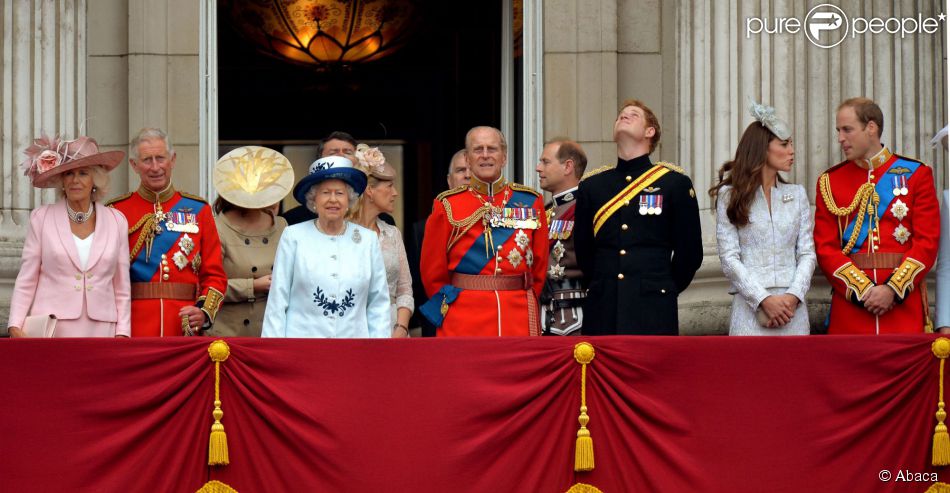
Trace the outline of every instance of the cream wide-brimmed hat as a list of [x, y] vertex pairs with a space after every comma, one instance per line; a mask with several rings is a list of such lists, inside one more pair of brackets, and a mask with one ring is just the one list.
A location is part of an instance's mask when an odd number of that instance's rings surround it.
[[258, 146], [243, 146], [227, 153], [216, 162], [213, 172], [213, 182], [218, 194], [223, 198], [234, 205], [248, 209], [261, 209], [280, 202], [292, 189], [294, 182], [294, 173], [290, 162], [284, 155], [272, 149]]

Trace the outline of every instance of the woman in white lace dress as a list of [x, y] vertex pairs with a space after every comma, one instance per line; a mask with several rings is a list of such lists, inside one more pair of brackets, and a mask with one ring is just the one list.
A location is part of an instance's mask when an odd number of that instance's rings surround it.
[[392, 214], [395, 208], [395, 200], [398, 195], [394, 181], [396, 177], [395, 169], [385, 162], [385, 158], [379, 149], [361, 144], [356, 147], [355, 157], [358, 167], [366, 173], [368, 178], [367, 188], [350, 214], [352, 221], [377, 233], [386, 270], [390, 298], [392, 333], [392, 337], [409, 337], [408, 324], [414, 309], [411, 280], [406, 251], [401, 233], [397, 228], [382, 221], [378, 216], [383, 212]]
[[731, 282], [730, 294], [734, 294], [729, 335], [809, 335], [809, 322], [805, 298], [816, 263], [813, 236], [813, 218], [804, 186], [786, 183], [779, 172], [789, 172], [794, 164], [794, 150], [787, 124], [774, 116], [774, 109], [753, 103], [751, 111], [757, 121], [749, 125], [740, 140], [734, 159], [724, 164], [719, 172], [719, 183], [708, 192], [717, 200], [717, 236], [719, 255], [724, 274]]

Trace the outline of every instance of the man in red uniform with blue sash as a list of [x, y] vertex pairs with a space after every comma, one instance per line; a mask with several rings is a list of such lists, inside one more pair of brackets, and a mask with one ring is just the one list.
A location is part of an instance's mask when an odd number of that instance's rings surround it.
[[938, 202], [931, 168], [915, 160], [894, 154], [880, 143], [883, 121], [882, 110], [868, 98], [851, 98], [839, 105], [836, 120], [838, 140], [847, 159], [823, 173], [818, 182], [814, 236], [819, 266], [833, 286], [829, 330], [830, 334], [866, 334], [917, 333], [933, 330], [928, 314], [925, 275], [935, 264], [940, 234]]
[[472, 176], [471, 183], [442, 193], [435, 199], [432, 213], [427, 221], [421, 255], [420, 273], [430, 300], [419, 309], [437, 328], [437, 336], [477, 336], [540, 335], [538, 296], [544, 284], [548, 260], [548, 233], [542, 198], [536, 191], [519, 184], [506, 182], [501, 173], [506, 163], [507, 144], [500, 131], [491, 127], [475, 127], [467, 133], [465, 154]]
[[141, 184], [137, 191], [111, 200], [109, 205], [124, 213], [129, 224], [131, 290], [132, 294], [131, 337], [195, 335], [211, 327], [227, 286], [227, 279], [223, 269], [222, 249], [210, 206], [200, 197], [176, 191], [171, 183], [171, 173], [176, 161], [176, 156], [165, 133], [158, 129], [142, 129], [132, 143], [131, 167], [141, 177]]

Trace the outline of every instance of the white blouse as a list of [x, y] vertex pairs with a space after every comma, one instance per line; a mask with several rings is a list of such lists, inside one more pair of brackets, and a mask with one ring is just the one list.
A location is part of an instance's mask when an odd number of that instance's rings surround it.
[[86, 270], [88, 261], [94, 236], [94, 232], [84, 239], [80, 239], [77, 235], [73, 235], [79, 258], [81, 269]]
[[262, 337], [315, 338], [387, 338], [391, 336], [390, 308], [385, 267], [377, 236], [373, 231], [347, 221], [343, 235], [331, 236], [319, 232], [313, 220], [287, 227], [280, 239], [272, 274], [272, 283], [265, 310]]

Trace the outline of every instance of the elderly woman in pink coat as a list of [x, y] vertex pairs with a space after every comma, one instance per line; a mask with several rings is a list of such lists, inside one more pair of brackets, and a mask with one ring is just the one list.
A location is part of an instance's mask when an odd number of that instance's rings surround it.
[[130, 333], [130, 296], [128, 226], [126, 218], [116, 210], [101, 204], [108, 187], [108, 173], [124, 159], [123, 151], [99, 152], [96, 141], [84, 136], [68, 142], [42, 137], [24, 152], [29, 158], [21, 164], [35, 188], [57, 188], [60, 201], [33, 209], [22, 255], [22, 261], [12, 297], [8, 330], [11, 337], [25, 337], [24, 324], [28, 316], [55, 317], [56, 321], [51, 337], [128, 337]]

